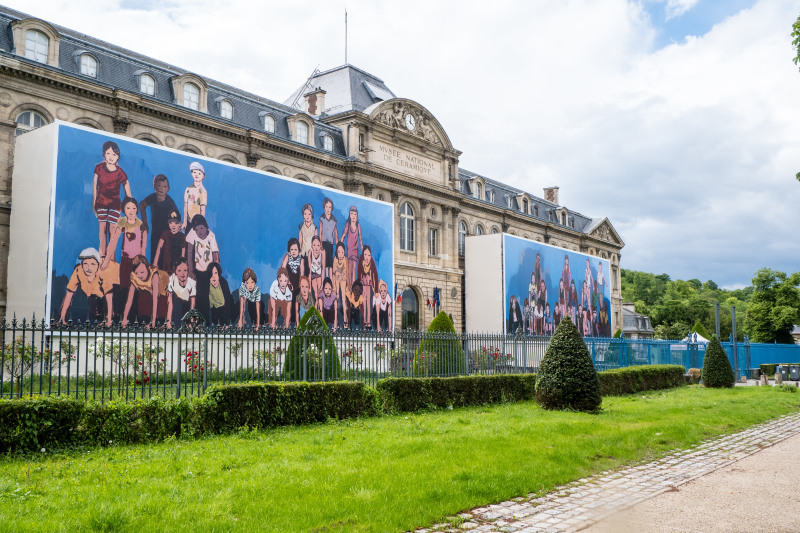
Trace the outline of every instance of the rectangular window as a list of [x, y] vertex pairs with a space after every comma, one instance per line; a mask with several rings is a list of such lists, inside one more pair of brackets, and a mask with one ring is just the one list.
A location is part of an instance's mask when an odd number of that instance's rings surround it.
[[438, 230], [433, 228], [429, 229], [429, 255], [434, 257], [439, 255], [438, 248]]

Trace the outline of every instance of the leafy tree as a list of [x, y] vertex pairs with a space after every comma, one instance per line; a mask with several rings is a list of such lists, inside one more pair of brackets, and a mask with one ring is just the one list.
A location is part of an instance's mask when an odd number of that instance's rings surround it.
[[715, 291], [719, 289], [718, 285], [712, 280], [707, 280], [703, 286], [703, 288], [708, 290]]
[[727, 355], [721, 345], [718, 339], [714, 336], [709, 344], [704, 358], [704, 362], [701, 374], [701, 379], [706, 387], [720, 388], [725, 387], [733, 387], [735, 383], [735, 375]]
[[602, 401], [599, 379], [588, 350], [576, 326], [567, 317], [562, 320], [551, 339], [536, 376], [536, 400], [544, 409], [571, 409], [590, 412], [598, 410]]
[[791, 331], [794, 324], [800, 322], [800, 293], [797, 288], [800, 283], [800, 272], [790, 275], [767, 268], [761, 268], [752, 279], [753, 289], [752, 302], [747, 311], [746, 326], [752, 342], [767, 342], [792, 343]]
[[701, 321], [697, 321], [693, 327], [690, 333], [696, 333], [709, 340], [710, 335]]
[[287, 380], [310, 380], [322, 379], [324, 370], [324, 380], [333, 380], [341, 377], [341, 365], [335, 344], [324, 320], [315, 306], [311, 306], [305, 313], [298, 324], [295, 335], [291, 338], [285, 357], [284, 372]]
[[430, 334], [421, 342], [416, 351], [413, 362], [413, 375], [418, 376], [432, 375], [436, 376], [447, 375], [462, 375], [467, 373], [466, 357], [464, 351], [455, 334], [455, 330], [451, 318], [442, 310], [432, 321], [427, 330]]

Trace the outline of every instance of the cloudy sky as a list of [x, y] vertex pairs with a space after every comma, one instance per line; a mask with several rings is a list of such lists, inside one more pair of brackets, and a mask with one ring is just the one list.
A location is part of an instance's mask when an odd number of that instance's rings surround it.
[[[608, 216], [624, 240], [622, 267], [669, 275], [674, 279], [712, 279], [727, 288], [748, 285], [755, 270], [764, 266], [789, 272], [800, 271], [800, 183], [793, 177], [800, 169], [800, 73], [792, 62], [791, 25], [800, 12], [799, 0], [553, 0], [521, 1], [424, 0], [386, 1], [348, 0], [349, 62], [383, 79], [396, 95], [419, 101], [439, 119], [456, 147], [462, 151], [462, 167], [541, 195], [544, 186], [559, 185], [562, 204], [592, 217]], [[48, 0], [4, 0], [8, 6], [281, 102], [317, 68], [324, 70], [344, 63], [344, 1], [274, 2], [263, 0], [107, 0], [103, 2]]]

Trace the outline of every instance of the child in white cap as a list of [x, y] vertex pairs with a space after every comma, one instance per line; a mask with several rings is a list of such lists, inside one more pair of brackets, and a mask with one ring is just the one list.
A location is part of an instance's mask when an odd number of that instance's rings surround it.
[[67, 290], [61, 308], [60, 321], [64, 323], [75, 293], [79, 289], [86, 295], [89, 307], [88, 319], [100, 321], [104, 319], [107, 326], [111, 325], [113, 307], [112, 296], [112, 286], [119, 283], [119, 268], [116, 262], [111, 262], [106, 270], [100, 272], [100, 254], [96, 248], [86, 248], [80, 252], [77, 264], [67, 284]]
[[186, 188], [184, 196], [184, 217], [182, 229], [186, 230], [195, 215], [201, 215], [205, 216], [207, 201], [207, 191], [203, 186], [203, 181], [205, 177], [204, 167], [197, 161], [191, 163], [189, 167], [192, 174], [193, 184]]

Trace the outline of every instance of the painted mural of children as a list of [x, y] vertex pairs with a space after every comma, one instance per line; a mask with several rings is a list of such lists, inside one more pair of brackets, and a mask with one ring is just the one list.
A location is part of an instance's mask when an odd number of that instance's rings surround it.
[[323, 318], [330, 329], [331, 328], [334, 332], [337, 328], [338, 316], [338, 297], [333, 291], [333, 281], [329, 278], [325, 278], [323, 282], [323, 289], [322, 294], [319, 295], [317, 301], [317, 307], [321, 313]]
[[336, 256], [333, 262], [332, 268], [334, 288], [334, 292], [342, 303], [342, 309], [345, 329], [349, 327], [349, 316], [346, 295], [348, 291], [348, 286], [350, 282], [349, 273], [349, 263], [345, 255], [345, 246], [342, 242], [338, 242], [336, 246]]
[[559, 316], [561, 317], [565, 316], [566, 312], [568, 296], [568, 289], [565, 289], [565, 283], [563, 278], [559, 281], [558, 298], [557, 306], [559, 309]]
[[349, 212], [349, 218], [339, 240], [346, 244], [346, 255], [348, 259], [348, 269], [350, 277], [349, 284], [356, 280], [357, 276], [359, 257], [361, 253], [363, 246], [361, 227], [358, 218], [358, 212], [356, 206], [351, 206]]
[[603, 274], [602, 265], [601, 261], [598, 266], [598, 272], [596, 280], [595, 280], [597, 284], [599, 292], [602, 294], [604, 293], [604, 285], [606, 282], [605, 278]]
[[587, 257], [586, 262], [586, 266], [584, 274], [584, 280], [589, 288], [593, 287], [594, 279], [589, 259]]
[[541, 260], [540, 255], [538, 252], [536, 255], [536, 259], [532, 274], [535, 280], [536, 285], [539, 286], [540, 282], [544, 279], [542, 278], [541, 265]]
[[179, 326], [185, 314], [195, 307], [196, 295], [196, 281], [189, 277], [189, 271], [186, 259], [181, 257], [176, 260], [173, 266], [174, 273], [170, 276], [167, 287], [168, 296], [167, 305], [167, 319], [166, 324], [169, 329], [174, 326]]
[[593, 334], [591, 310], [587, 308], [587, 310], [583, 312], [583, 336], [586, 337], [594, 336]]
[[105, 259], [109, 237], [121, 214], [120, 187], [124, 190], [126, 197], [132, 197], [131, 189], [127, 176], [118, 163], [121, 155], [118, 145], [113, 141], [107, 141], [103, 144], [102, 151], [103, 161], [97, 164], [94, 170], [92, 190], [92, 205], [99, 224], [99, 251], [101, 262]]
[[566, 288], [568, 289], [571, 281], [569, 258], [565, 253], [564, 265], [562, 271], [562, 278], [564, 282]]
[[119, 266], [120, 285], [125, 291], [131, 286], [133, 258], [145, 252], [147, 233], [143, 228], [143, 222], [138, 217], [138, 202], [133, 198], [128, 197], [121, 203], [123, 216], [118, 219], [113, 229], [111, 241], [107, 250], [107, 254], [100, 269], [105, 272], [115, 255], [117, 245], [121, 240], [121, 257]]
[[523, 310], [523, 329], [524, 333], [529, 334], [534, 334], [534, 320], [533, 313], [535, 304], [535, 300], [533, 307], [531, 304], [529, 298], [525, 298], [522, 310]]
[[162, 231], [156, 247], [155, 255], [153, 261], [159, 268], [174, 273], [174, 266], [177, 260], [186, 258], [186, 236], [181, 229], [181, 217], [177, 210], [169, 213], [168, 224], [168, 229]]
[[337, 226], [338, 222], [332, 212], [333, 208], [333, 203], [331, 199], [327, 197], [323, 199], [323, 205], [324, 213], [319, 218], [319, 224], [318, 235], [321, 240], [326, 259], [325, 270], [325, 277], [329, 277], [333, 278], [332, 270], [335, 253], [334, 247], [338, 243], [339, 239], [338, 230]]
[[541, 304], [544, 308], [548, 301], [545, 280], [540, 280], [540, 288], [537, 297], [537, 304]]
[[303, 220], [299, 226], [298, 240], [300, 247], [300, 254], [306, 257], [312, 245], [312, 239], [317, 233], [317, 228], [313, 221], [313, 208], [310, 203], [308, 203], [303, 205], [301, 212], [302, 214]]
[[532, 271], [531, 278], [528, 289], [528, 298], [529, 302], [536, 302], [536, 295], [538, 288], [538, 284], [535, 277], [535, 275]]
[[538, 301], [534, 308], [533, 314], [534, 318], [534, 325], [535, 323], [534, 331], [536, 335], [544, 335], [544, 308]]
[[284, 256], [281, 262], [281, 267], [286, 268], [289, 281], [289, 286], [293, 296], [296, 296], [299, 292], [299, 281], [301, 277], [306, 275], [306, 264], [304, 258], [300, 253], [300, 247], [298, 239], [294, 238], [290, 238], [287, 243], [287, 252]]
[[383, 280], [379, 280], [379, 296], [375, 298], [375, 312], [377, 321], [376, 325], [378, 331], [393, 331], [393, 304], [392, 299], [388, 293], [388, 284]]
[[242, 283], [239, 289], [239, 314], [238, 327], [241, 329], [244, 323], [245, 311], [246, 309], [251, 323], [257, 329], [260, 327], [263, 313], [263, 304], [261, 300], [261, 292], [257, 284], [257, 274], [250, 268], [246, 268], [243, 273], [242, 278]]
[[67, 290], [60, 311], [60, 322], [66, 322], [66, 317], [76, 292], [79, 288], [87, 297], [89, 308], [89, 313], [87, 317], [88, 321], [105, 321], [105, 326], [111, 326], [113, 307], [113, 298], [112, 294], [113, 285], [119, 284], [119, 271], [117, 263], [111, 263], [111, 266], [104, 271], [100, 272], [100, 254], [95, 248], [87, 248], [79, 253], [77, 264], [67, 284]]
[[[150, 257], [153, 264], [157, 264], [155, 258], [157, 251], [158, 243], [163, 233], [168, 230], [168, 222], [172, 213], [178, 211], [178, 208], [174, 201], [168, 194], [170, 188], [168, 178], [162, 174], [157, 174], [153, 180], [153, 187], [155, 192], [151, 194], [139, 203], [139, 210], [143, 223], [143, 229], [149, 232], [151, 237], [150, 242]], [[150, 223], [148, 226], [147, 213], [147, 207], [150, 207]]]
[[379, 279], [376, 265], [369, 245], [364, 245], [362, 254], [359, 260], [358, 277], [363, 287], [364, 305], [363, 309], [364, 313], [364, 320], [365, 328], [369, 329], [372, 327], [371, 320], [372, 299], [378, 291]]
[[189, 275], [197, 281], [196, 308], [206, 319], [210, 321], [209, 300], [209, 286], [211, 274], [209, 268], [211, 264], [220, 262], [220, 254], [215, 235], [209, 228], [204, 215], [195, 215], [191, 221], [191, 228], [186, 237], [186, 256], [189, 269]]
[[356, 280], [347, 294], [349, 313], [349, 323], [352, 330], [361, 330], [363, 326], [363, 306], [364, 302], [363, 293], [363, 286], [360, 280]]
[[580, 301], [583, 308], [584, 309], [588, 308], [591, 304], [590, 285], [587, 285], [587, 283], [584, 279], [582, 286]]
[[545, 326], [544, 334], [547, 335], [551, 334], [553, 331], [553, 323], [551, 313], [551, 308], [549, 302], [545, 304], [545, 314], [544, 318]]
[[322, 289], [323, 276], [326, 262], [326, 253], [323, 249], [321, 239], [315, 234], [312, 239], [312, 244], [307, 257], [311, 282], [315, 294], [320, 294]]
[[562, 312], [562, 306], [557, 303], [554, 307], [553, 312], [553, 332], [558, 325], [559, 325], [562, 318], [563, 317]]
[[276, 277], [270, 288], [270, 327], [275, 328], [277, 324], [277, 318], [280, 313], [283, 327], [288, 327], [290, 323], [290, 308], [292, 300], [292, 291], [289, 286], [289, 273], [286, 268], [282, 266], [278, 269]]
[[311, 283], [308, 277], [302, 276], [300, 279], [299, 284], [300, 290], [295, 302], [295, 310], [294, 314], [298, 323], [301, 320], [305, 313], [310, 307], [314, 305], [315, 300], [311, 290]]
[[226, 326], [230, 325], [234, 315], [234, 303], [232, 295], [227, 282], [223, 276], [221, 265], [217, 262], [213, 262], [208, 266], [209, 278], [209, 305], [210, 323], [215, 325]]
[[522, 323], [522, 314], [516, 297], [512, 294], [510, 301], [507, 324], [507, 331], [512, 334], [515, 333]]
[[574, 280], [571, 280], [569, 290], [569, 305], [572, 309], [571, 317], [573, 317], [573, 322], [575, 322], [574, 318], [577, 312], [577, 307], [579, 304], [577, 291], [576, 286]]
[[204, 167], [198, 162], [192, 162], [189, 167], [193, 181], [192, 185], [188, 186], [185, 190], [184, 197], [184, 217], [182, 229], [186, 230], [193, 222], [195, 216], [200, 215], [204, 216], [208, 200], [207, 191], [203, 185], [205, 177]]
[[137, 320], [149, 323], [149, 327], [155, 327], [157, 319], [165, 319], [168, 305], [167, 288], [169, 281], [169, 275], [156, 267], [150, 265], [147, 259], [142, 253], [133, 258], [127, 299], [121, 325], [125, 328], [129, 322], [129, 316], [134, 299], [134, 295], [138, 293], [137, 302]]

